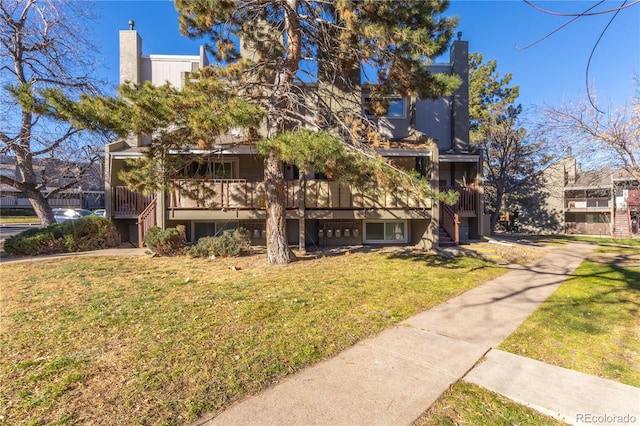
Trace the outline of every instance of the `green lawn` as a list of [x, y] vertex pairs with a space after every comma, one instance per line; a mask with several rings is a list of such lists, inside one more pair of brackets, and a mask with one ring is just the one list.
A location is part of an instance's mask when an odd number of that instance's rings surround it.
[[589, 260], [582, 263], [571, 279], [561, 285], [555, 293], [545, 302], [501, 345], [501, 349], [552, 364], [640, 387], [640, 249], [618, 249], [611, 247], [601, 247]]
[[182, 258], [77, 258], [44, 262], [0, 265], [2, 279], [0, 347], [0, 414], [5, 424], [185, 424], [206, 411], [222, 409], [243, 396], [257, 392], [305, 366], [334, 355], [358, 341], [425, 309], [430, 308], [505, 271], [480, 259], [464, 258], [446, 259], [433, 255], [372, 252], [302, 260], [283, 267], [265, 266], [263, 256], [210, 260]]
[[516, 235], [517, 237], [525, 240], [541, 242], [547, 244], [563, 243], [572, 241], [587, 242], [602, 245], [625, 246], [640, 247], [640, 238], [635, 238], [631, 239], [619, 238], [614, 239], [610, 237], [586, 236], [560, 235], [539, 235], [523, 234], [521, 235]]
[[[500, 348], [523, 356], [606, 378], [635, 386], [640, 386], [640, 318], [638, 307], [640, 303], [640, 251], [636, 248], [622, 248], [602, 246], [574, 272], [574, 277], [565, 283], [544, 303], [506, 340], [501, 344]], [[450, 425], [559, 425], [563, 423], [475, 385], [458, 381], [421, 417], [413, 426]]]
[[521, 425], [534, 426], [565, 425], [565, 423], [540, 413], [528, 407], [516, 403], [508, 399], [476, 385], [464, 382], [457, 382], [450, 387], [422, 417], [415, 422], [412, 426], [468, 425], [473, 426], [504, 426]]
[[0, 224], [26, 224], [31, 223], [36, 224], [41, 222], [37, 217], [33, 216], [0, 216]]
[[[0, 424], [102, 423], [107, 424], [185, 424], [207, 411], [221, 409], [247, 394], [255, 393], [292, 372], [337, 353], [361, 339], [458, 294], [505, 271], [492, 264], [469, 258], [445, 259], [433, 255], [371, 252], [303, 260], [284, 267], [267, 267], [261, 256], [211, 261], [185, 258], [79, 258], [50, 262], [0, 265], [2, 288], [0, 299], [3, 325], [0, 331]], [[640, 261], [637, 248], [600, 248], [500, 347], [504, 350], [640, 387], [640, 314]], [[472, 425], [515, 424], [538, 425], [563, 424], [471, 384], [455, 383], [415, 425], [467, 424]]]

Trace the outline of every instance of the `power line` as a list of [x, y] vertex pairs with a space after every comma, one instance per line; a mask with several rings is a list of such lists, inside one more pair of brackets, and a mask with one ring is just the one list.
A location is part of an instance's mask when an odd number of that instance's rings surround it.
[[[578, 15], [574, 15], [574, 18], [568, 21], [547, 34], [543, 37], [530, 44], [526, 46], [521, 48], [517, 46], [515, 47], [520, 50], [525, 50], [536, 45], [541, 42], [570, 24], [581, 17], [587, 12], [605, 2], [602, 0], [600, 2], [591, 7], [587, 9], [583, 13]], [[531, 6], [536, 7], [526, 0], [524, 1]], [[535, 8], [539, 10], [541, 9]]]
[[536, 45], [562, 29], [578, 19], [582, 17], [602, 15], [612, 13], [613, 15], [600, 34], [591, 51], [589, 56], [585, 73], [585, 79], [586, 91], [589, 102], [597, 112], [603, 113], [595, 104], [590, 92], [589, 83], [589, 72], [591, 63], [594, 53], [607, 30], [620, 11], [626, 9], [635, 5], [640, 4], [640, 0], [635, 0], [628, 4], [628, 0], [624, 0], [620, 6], [595, 12], [590, 12], [595, 8], [605, 2], [602, 0], [580, 13], [563, 13], [550, 10], [539, 7], [529, 0], [522, 0], [529, 6], [543, 13], [556, 16], [573, 17], [571, 19], [539, 39], [532, 43], [522, 48], [516, 46], [517, 49], [524, 50]]
[[[529, 0], [522, 0], [527, 4], [537, 10], [547, 14], [558, 16], [572, 17], [593, 16], [611, 13], [619, 11], [633, 6], [637, 4], [640, 4], [640, 0], [635, 0], [627, 5], [623, 5], [615, 8], [605, 10], [589, 13], [584, 12], [576, 14], [574, 13], [565, 13], [557, 12], [542, 8], [536, 5]], [[603, 2], [605, 1], [601, 1], [598, 5]]]
[[[585, 80], [587, 95], [589, 101], [593, 108], [600, 113], [605, 113], [597, 108], [595, 104], [592, 99], [589, 87], [589, 71], [592, 58], [595, 51], [599, 43], [607, 30], [613, 21], [619, 13], [624, 7], [628, 0], [624, 0], [621, 7], [617, 9], [601, 33], [593, 47], [591, 51], [585, 72]], [[639, 3], [636, 0], [635, 3]]]

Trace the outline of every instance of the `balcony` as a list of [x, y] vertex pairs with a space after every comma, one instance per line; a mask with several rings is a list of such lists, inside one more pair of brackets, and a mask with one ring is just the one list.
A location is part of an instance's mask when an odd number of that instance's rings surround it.
[[149, 195], [145, 195], [135, 192], [134, 192], [123, 186], [112, 187], [111, 213], [113, 218], [118, 219], [127, 219], [138, 218], [138, 215], [146, 209], [155, 197], [155, 194]]
[[[324, 180], [309, 180], [304, 183], [305, 189], [303, 194], [298, 181], [286, 181], [285, 194], [285, 205], [288, 210], [302, 208], [309, 210], [350, 210], [373, 209], [432, 209], [432, 199], [421, 199], [409, 191], [386, 192], [382, 190], [366, 193], [351, 186]], [[166, 193], [167, 209], [174, 210], [209, 210], [213, 209], [244, 210], [260, 210], [266, 208], [266, 191], [264, 182], [253, 182], [240, 179], [231, 179], [227, 180], [182, 180], [172, 182], [176, 188]], [[113, 187], [113, 203], [112, 214], [114, 218], [134, 218], [147, 207], [153, 198], [132, 192], [125, 187]]]
[[454, 187], [441, 187], [440, 191], [445, 192], [443, 191], [453, 190], [459, 193], [459, 197], [458, 202], [451, 207], [454, 213], [461, 217], [476, 217], [478, 214], [477, 204], [478, 206], [478, 189], [472, 186], [458, 186]]
[[611, 206], [611, 199], [608, 197], [583, 197], [579, 198], [565, 198], [565, 210], [575, 212], [596, 211], [608, 211]]
[[356, 209], [431, 209], [432, 205], [432, 199], [422, 199], [418, 197], [413, 193], [409, 191], [401, 191], [391, 192], [379, 190], [366, 193], [352, 186], [340, 184], [336, 182], [321, 180], [310, 180], [305, 182], [305, 209], [317, 209], [322, 210], [347, 209], [351, 210]]
[[[249, 210], [264, 209], [266, 205], [266, 185], [263, 181], [253, 182], [240, 179], [198, 180], [188, 179], [190, 180], [174, 180], [172, 186], [176, 188], [168, 192], [167, 205], [169, 209], [234, 209]], [[286, 181], [285, 204], [287, 209], [299, 208], [298, 197], [299, 185], [297, 181]]]

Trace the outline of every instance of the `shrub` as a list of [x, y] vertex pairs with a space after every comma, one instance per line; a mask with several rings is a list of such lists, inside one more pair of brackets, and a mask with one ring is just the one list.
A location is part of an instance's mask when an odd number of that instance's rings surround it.
[[161, 256], [170, 256], [182, 253], [186, 246], [185, 227], [180, 225], [175, 228], [167, 228], [165, 231], [158, 227], [152, 227], [147, 230], [143, 239], [147, 247], [155, 253]]
[[119, 236], [109, 219], [97, 216], [86, 216], [79, 219], [56, 224], [40, 229], [31, 229], [11, 237], [4, 242], [4, 249], [8, 254], [19, 255], [36, 255], [88, 251], [119, 246]]
[[0, 216], [11, 216], [26, 217], [30, 217], [37, 216], [32, 208], [1, 208], [0, 211]]
[[206, 237], [200, 238], [196, 244], [188, 249], [187, 253], [191, 256], [196, 257], [209, 257], [213, 255], [217, 256], [234, 257], [239, 255], [243, 252], [249, 251], [250, 245], [250, 239], [249, 232], [243, 228], [238, 228], [232, 231], [228, 230], [224, 231], [222, 235], [214, 237]]

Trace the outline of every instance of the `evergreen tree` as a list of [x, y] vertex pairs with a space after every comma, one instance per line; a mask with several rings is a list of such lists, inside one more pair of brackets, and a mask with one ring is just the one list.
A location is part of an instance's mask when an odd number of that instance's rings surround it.
[[[425, 98], [438, 98], [452, 93], [460, 83], [458, 76], [429, 73], [430, 60], [446, 52], [457, 20], [441, 16], [448, 6], [448, 1], [381, 1], [341, 0], [334, 2], [294, 0], [230, 1], [178, 0], [175, 5], [179, 13], [181, 32], [190, 37], [205, 37], [218, 64], [204, 69], [179, 92], [168, 87], [154, 88], [149, 84], [131, 88], [127, 84], [120, 89], [121, 100], [86, 97], [80, 105], [65, 105], [66, 113], [80, 127], [113, 128], [124, 134], [129, 131], [153, 136], [147, 159], [125, 178], [130, 186], [149, 191], [169, 182], [166, 173], [181, 166], [165, 153], [176, 150], [187, 151], [189, 147], [210, 148], [231, 129], [245, 128], [245, 139], [255, 143], [264, 157], [264, 177], [266, 192], [267, 262], [280, 264], [289, 262], [292, 254], [288, 248], [285, 225], [285, 183], [282, 165], [284, 161], [297, 165], [301, 170], [325, 172], [335, 178], [363, 186], [372, 180], [383, 188], [410, 187], [421, 194], [433, 196], [426, 181], [395, 168], [373, 152], [380, 137], [362, 113], [362, 74], [375, 74], [364, 83], [371, 83], [369, 110], [384, 111], [388, 94]], [[221, 123], [218, 116], [230, 118]], [[156, 176], [156, 168], [164, 172]], [[127, 111], [131, 104], [134, 112]]]
[[[451, 39], [456, 20], [441, 16], [448, 6], [448, 1], [344, 0], [325, 2], [298, 0], [233, 1], [217, 0], [205, 1], [177, 0], [176, 7], [179, 12], [181, 32], [190, 37], [207, 37], [208, 47], [217, 59], [230, 63], [221, 74], [230, 77], [240, 95], [260, 104], [266, 112], [264, 177], [267, 188], [267, 260], [271, 263], [287, 263], [290, 258], [285, 229], [285, 185], [282, 167], [282, 153], [292, 151], [282, 147], [301, 145], [313, 138], [286, 137], [287, 133], [301, 129], [326, 129], [346, 143], [350, 150], [356, 149], [373, 156], [362, 143], [373, 133], [362, 130], [360, 90], [361, 65], [372, 73], [371, 108], [378, 110], [385, 108], [385, 96], [390, 94], [425, 98], [437, 98], [451, 93], [459, 83], [457, 78], [440, 74], [431, 74], [428, 69], [429, 61], [445, 52]], [[309, 114], [309, 99], [317, 103], [315, 113]], [[248, 55], [241, 56], [236, 42], [237, 38]], [[318, 83], [313, 88], [308, 82]]]
[[506, 199], [515, 203], [519, 198], [535, 192], [536, 187], [540, 185], [540, 172], [548, 164], [553, 156], [547, 155], [546, 142], [542, 140], [536, 140], [521, 126], [519, 118], [522, 111], [521, 105], [515, 103], [519, 93], [519, 86], [509, 87], [513, 75], [507, 73], [502, 79], [497, 71], [497, 61], [493, 60], [484, 63], [482, 54], [475, 53], [470, 56], [470, 140], [483, 149], [485, 157], [484, 171], [485, 179], [485, 194], [487, 203], [491, 211], [490, 228], [493, 233]]
[[497, 60], [491, 60], [483, 63], [485, 57], [480, 53], [472, 53], [469, 58], [469, 96], [470, 138], [473, 143], [478, 143], [482, 140], [484, 131], [491, 123], [491, 117], [497, 115], [501, 111], [505, 111], [507, 107], [514, 104], [519, 95], [519, 86], [509, 86], [513, 77], [510, 72], [501, 78], [497, 70]]

